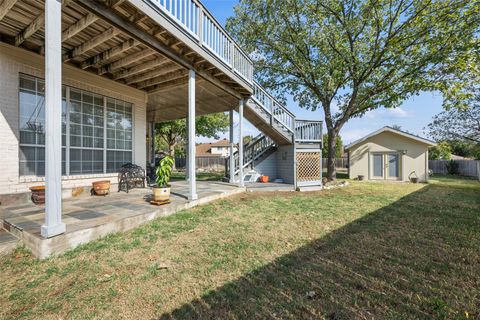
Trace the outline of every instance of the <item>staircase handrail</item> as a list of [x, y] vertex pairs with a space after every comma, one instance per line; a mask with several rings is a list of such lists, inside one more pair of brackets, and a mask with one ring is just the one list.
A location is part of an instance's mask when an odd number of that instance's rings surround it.
[[284, 127], [293, 134], [294, 132], [295, 115], [291, 112], [281, 103], [272, 95], [265, 90], [258, 82], [254, 81], [254, 92], [251, 97], [263, 110]]
[[[249, 166], [252, 162], [256, 160], [262, 155], [270, 148], [275, 145], [275, 142], [269, 137], [260, 133], [259, 135], [249, 142], [244, 145], [243, 163], [243, 167]], [[239, 172], [239, 156], [238, 151], [233, 153], [234, 161], [235, 174]], [[226, 175], [229, 176], [229, 170], [230, 162], [228, 158], [226, 160]]]

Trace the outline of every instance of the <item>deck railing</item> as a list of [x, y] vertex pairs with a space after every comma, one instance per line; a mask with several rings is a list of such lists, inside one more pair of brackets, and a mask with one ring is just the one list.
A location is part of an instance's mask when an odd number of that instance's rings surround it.
[[197, 0], [145, 0], [153, 4], [174, 21], [185, 31], [218, 59], [233, 71], [253, 86], [254, 92], [252, 97], [255, 101], [270, 117], [271, 125], [275, 123], [291, 134], [296, 136], [297, 141], [321, 141], [321, 122], [315, 121], [303, 121], [295, 120], [295, 116], [273, 96], [260, 86], [257, 82], [253, 81], [253, 64], [250, 58], [228, 34], [207, 9]]
[[295, 127], [295, 133], [296, 141], [301, 142], [322, 142], [322, 121], [306, 120], [296, 120]]
[[228, 34], [225, 30], [199, 1], [195, 0], [148, 0], [182, 27], [182, 29], [193, 37], [205, 48], [250, 84], [253, 85], [253, 64], [251, 60], [248, 56]]

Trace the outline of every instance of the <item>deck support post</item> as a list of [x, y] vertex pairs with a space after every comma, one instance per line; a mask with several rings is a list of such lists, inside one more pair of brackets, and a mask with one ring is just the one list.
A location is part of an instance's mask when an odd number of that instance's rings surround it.
[[244, 119], [243, 114], [244, 116], [244, 99], [241, 99], [239, 105], [239, 143], [238, 147], [239, 165], [239, 186], [243, 187], [244, 185], [244, 181], [243, 160], [243, 135]]
[[232, 108], [229, 113], [229, 119], [230, 123], [229, 132], [229, 142], [230, 140], [229, 149], [229, 178], [229, 182], [234, 184], [235, 180], [235, 168], [234, 147], [234, 111]]
[[196, 153], [195, 138], [196, 133], [195, 130], [195, 88], [195, 81], [196, 75], [194, 70], [190, 69], [188, 79], [188, 123], [187, 127], [188, 133], [188, 152], [187, 156], [188, 168], [189, 199], [190, 201], [198, 199], [196, 187], [196, 171], [195, 164]]
[[67, 228], [61, 219], [62, 211], [62, 182], [61, 178], [62, 158], [62, 75], [62, 54], [61, 29], [62, 6], [60, 0], [46, 0], [45, 7], [45, 115], [45, 149], [46, 159], [45, 178], [46, 192], [45, 223], [41, 227], [41, 235], [46, 238], [54, 237], [65, 232]]

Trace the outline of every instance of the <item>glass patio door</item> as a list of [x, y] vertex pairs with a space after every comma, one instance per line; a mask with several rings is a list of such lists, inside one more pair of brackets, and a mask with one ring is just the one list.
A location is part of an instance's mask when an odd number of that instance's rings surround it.
[[372, 178], [375, 179], [384, 179], [384, 155], [380, 153], [373, 153], [372, 156], [373, 164], [372, 169]]
[[371, 158], [370, 179], [385, 179], [398, 180], [400, 177], [400, 157], [399, 153], [380, 152], [378, 153], [372, 153]]
[[396, 153], [389, 153], [388, 155], [387, 153], [388, 163], [388, 175], [387, 175], [389, 179], [398, 179], [400, 176], [399, 156], [397, 153]]

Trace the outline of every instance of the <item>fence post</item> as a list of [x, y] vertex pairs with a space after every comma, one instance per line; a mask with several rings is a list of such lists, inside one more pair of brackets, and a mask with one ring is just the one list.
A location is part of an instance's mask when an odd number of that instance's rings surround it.
[[480, 160], [478, 160], [477, 162], [476, 160], [477, 168], [477, 175], [479, 182], [480, 180]]

